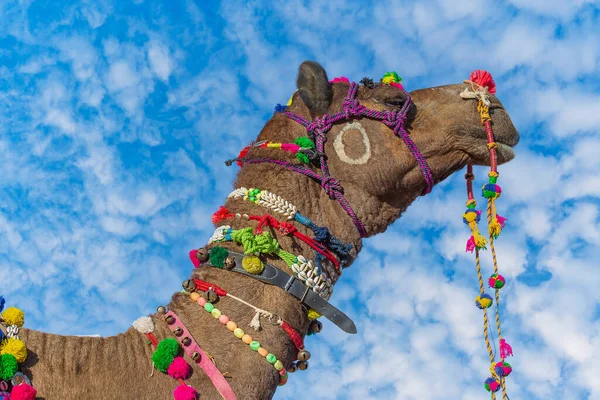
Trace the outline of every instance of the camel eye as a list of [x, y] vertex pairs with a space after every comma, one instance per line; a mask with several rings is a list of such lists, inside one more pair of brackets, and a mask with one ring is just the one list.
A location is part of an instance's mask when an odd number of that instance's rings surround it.
[[385, 103], [385, 105], [392, 107], [398, 107], [402, 106], [405, 100], [406, 99], [398, 98], [394, 98], [392, 99], [386, 99], [384, 103]]

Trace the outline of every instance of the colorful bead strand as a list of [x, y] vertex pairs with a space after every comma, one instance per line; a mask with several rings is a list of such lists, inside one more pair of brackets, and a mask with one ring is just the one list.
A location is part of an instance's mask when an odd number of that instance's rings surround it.
[[258, 341], [254, 341], [251, 336], [247, 334], [233, 321], [226, 315], [224, 314], [211, 303], [207, 302], [205, 298], [201, 297], [198, 293], [192, 292], [194, 293], [190, 293], [190, 299], [202, 307], [205, 311], [209, 313], [230, 331], [237, 338], [246, 344], [254, 351], [258, 352], [268, 363], [272, 365], [279, 375], [279, 386], [282, 386], [286, 384], [288, 379], [288, 374], [281, 361], [277, 359], [277, 357], [262, 347]]

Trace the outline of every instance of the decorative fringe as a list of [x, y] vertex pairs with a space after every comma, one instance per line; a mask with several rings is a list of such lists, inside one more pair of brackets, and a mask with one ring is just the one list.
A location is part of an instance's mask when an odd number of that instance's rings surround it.
[[505, 339], [500, 339], [500, 356], [503, 360], [504, 359], [509, 356], [513, 355], [512, 351], [512, 347], [507, 343], [506, 343]]

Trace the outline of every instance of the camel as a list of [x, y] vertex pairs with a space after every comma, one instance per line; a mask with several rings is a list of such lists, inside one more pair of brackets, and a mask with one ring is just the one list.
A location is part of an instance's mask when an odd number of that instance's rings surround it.
[[[318, 225], [325, 227], [342, 242], [352, 245], [348, 265], [357, 257], [362, 245], [361, 238], [384, 232], [427, 187], [421, 169], [402, 141], [381, 121], [358, 118], [334, 124], [328, 134], [325, 149], [329, 171], [342, 184], [344, 196], [364, 225], [365, 233], [361, 235], [353, 222], [337, 201], [331, 199], [318, 182], [311, 178], [268, 163], [244, 164], [237, 176], [234, 187], [260, 188], [281, 196]], [[144, 334], [131, 329], [110, 338], [63, 336], [25, 329], [18, 333], [28, 348], [28, 357], [21, 367], [37, 391], [37, 398], [50, 400], [93, 399], [171, 399], [178, 381], [152, 368], [153, 348]], [[410, 91], [412, 102], [405, 125], [412, 139], [429, 164], [434, 183], [439, 183], [468, 164], [490, 165], [487, 138], [474, 102], [464, 100], [459, 96], [463, 83]], [[166, 309], [174, 311], [226, 379], [238, 399], [272, 399], [281, 378], [271, 365], [233, 335], [178, 288], [172, 288], [175, 292]], [[278, 315], [303, 336], [307, 334], [310, 324], [307, 313], [298, 300], [280, 288], [232, 271], [202, 265], [193, 269], [190, 277], [213, 283], [239, 298]], [[318, 63], [306, 61], [299, 67], [298, 86], [288, 110], [311, 120], [326, 113], [332, 114], [340, 110], [349, 88], [348, 82], [330, 83], [324, 69]], [[258, 332], [246, 327], [256, 312], [227, 297], [222, 297], [214, 304], [279, 358], [285, 368], [291, 369], [298, 351], [288, 336], [279, 326], [264, 322]], [[490, 112], [494, 126], [499, 165], [515, 157], [513, 149], [520, 137], [508, 114], [495, 96], [491, 96]], [[397, 110], [407, 99], [407, 93], [391, 85], [366, 83], [358, 88], [357, 98], [363, 106], [376, 110]], [[276, 112], [260, 132], [257, 139], [290, 143], [307, 133], [303, 126]], [[185, 356], [194, 371], [186, 382], [198, 390], [200, 399], [221, 399], [212, 383], [192, 359]], [[282, 249], [309, 259], [314, 257], [313, 249], [294, 237], [273, 232]], [[224, 201], [224, 206], [233, 213], [260, 215], [270, 212], [258, 204], [233, 196]], [[173, 337], [162, 309], [150, 315], [155, 326], [154, 335], [158, 340]], [[270, 157], [297, 163], [293, 155], [267, 148], [251, 147], [248, 157]], [[257, 227], [257, 222], [241, 219], [218, 221], [218, 226], [227, 224], [234, 228]], [[327, 259], [322, 265], [334, 285], [340, 275]], [[264, 261], [289, 274], [288, 265], [275, 257], [267, 256]], [[223, 242], [218, 245], [242, 254], [244, 248], [233, 242]], [[296, 223], [299, 232], [311, 237], [312, 231]], [[216, 244], [199, 243], [198, 248], [209, 249]], [[358, 121], [366, 134], [366, 139], [358, 125], [344, 126]], [[318, 355], [314, 354], [310, 362], [318, 362]]]

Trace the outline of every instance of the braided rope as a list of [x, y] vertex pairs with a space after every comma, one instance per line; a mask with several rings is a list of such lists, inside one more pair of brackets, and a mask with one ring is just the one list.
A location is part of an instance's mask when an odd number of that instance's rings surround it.
[[[484, 339], [489, 355], [490, 360], [490, 364], [494, 364], [494, 355], [491, 344], [489, 339], [488, 326], [489, 323], [486, 309], [483, 307], [483, 321], [484, 319], [483, 328], [483, 333]], [[476, 268], [479, 282], [480, 290], [480, 294], [484, 294], [484, 288], [483, 279], [481, 271], [479, 250], [475, 250], [476, 258]], [[495, 393], [491, 391], [491, 399], [494, 400], [496, 399]]]

